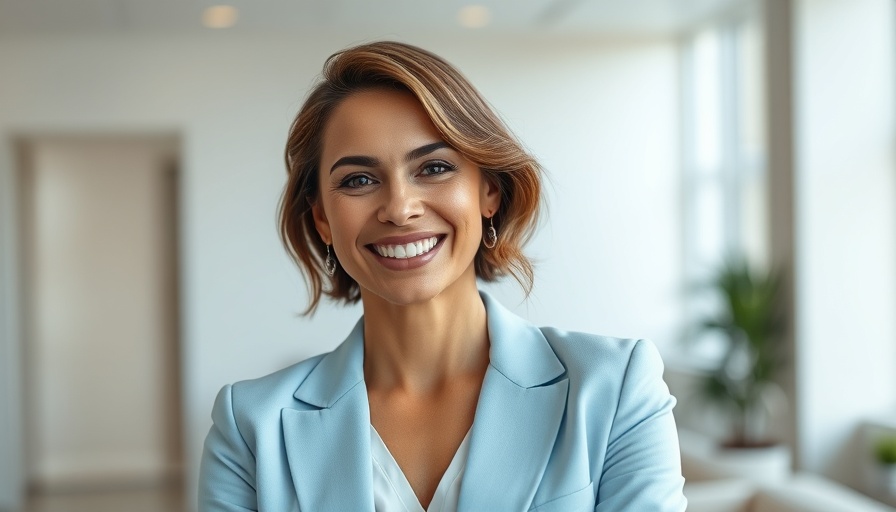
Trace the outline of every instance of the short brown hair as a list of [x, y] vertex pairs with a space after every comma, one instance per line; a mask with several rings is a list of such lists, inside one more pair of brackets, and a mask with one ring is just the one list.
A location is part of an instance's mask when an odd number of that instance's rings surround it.
[[285, 156], [288, 178], [280, 203], [280, 235], [288, 252], [302, 271], [310, 287], [310, 303], [304, 314], [311, 314], [316, 308], [323, 293], [348, 304], [360, 300], [359, 285], [339, 266], [332, 278], [326, 275], [324, 268], [327, 247], [320, 239], [316, 230], [311, 209], [319, 194], [318, 175], [323, 143], [324, 128], [334, 108], [346, 97], [358, 91], [379, 88], [406, 90], [416, 97], [445, 141], [477, 165], [487, 177], [499, 186], [501, 193], [500, 205], [492, 220], [499, 234], [497, 246], [489, 250], [481, 246], [475, 257], [476, 276], [485, 281], [493, 281], [509, 272], [529, 293], [534, 277], [531, 261], [522, 253], [522, 247], [532, 235], [536, 227], [541, 199], [541, 169], [536, 160], [528, 154], [494, 111], [463, 75], [443, 59], [421, 48], [397, 42], [377, 42], [357, 46], [332, 54], [325, 63], [321, 80], [311, 91], [291, 126], [286, 145]]

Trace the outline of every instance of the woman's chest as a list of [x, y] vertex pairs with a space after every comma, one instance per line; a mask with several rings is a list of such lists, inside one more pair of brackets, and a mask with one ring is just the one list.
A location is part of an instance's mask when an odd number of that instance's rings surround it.
[[459, 389], [451, 398], [415, 399], [405, 396], [383, 396], [373, 392], [369, 397], [371, 423], [406, 478], [424, 509], [429, 504], [441, 480], [473, 422], [478, 394], [465, 393]]

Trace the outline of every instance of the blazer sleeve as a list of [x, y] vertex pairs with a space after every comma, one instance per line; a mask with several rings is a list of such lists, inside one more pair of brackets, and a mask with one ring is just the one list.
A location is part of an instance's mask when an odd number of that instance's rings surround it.
[[227, 385], [218, 394], [212, 411], [213, 425], [205, 441], [201, 462], [199, 480], [199, 512], [233, 512], [256, 511], [257, 505], [255, 482], [255, 458], [239, 431], [233, 412], [232, 385]]
[[622, 511], [667, 512], [685, 511], [687, 502], [683, 494], [684, 480], [682, 476], [678, 438], [672, 411], [676, 402], [662, 379], [663, 365], [655, 346], [647, 340], [639, 340], [634, 346], [624, 375], [617, 409], [610, 432], [603, 472], [598, 488], [596, 512]]

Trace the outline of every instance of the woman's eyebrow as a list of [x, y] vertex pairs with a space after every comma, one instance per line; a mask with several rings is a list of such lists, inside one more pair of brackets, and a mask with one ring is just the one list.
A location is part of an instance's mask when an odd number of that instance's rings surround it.
[[420, 147], [410, 151], [405, 157], [406, 162], [412, 161], [427, 155], [439, 149], [446, 148], [451, 148], [445, 141], [438, 141]]
[[365, 167], [375, 167], [379, 164], [379, 160], [373, 157], [365, 156], [346, 156], [337, 160], [330, 169], [330, 175], [334, 172], [337, 167], [347, 165], [355, 165]]
[[[337, 167], [345, 165], [354, 165], [364, 167], [375, 167], [379, 165], [379, 160], [369, 156], [354, 155], [352, 156], [346, 156], [339, 159], [334, 163], [330, 170], [331, 175]], [[427, 155], [439, 149], [452, 147], [443, 141], [437, 141], [412, 150], [407, 153], [405, 157], [407, 163]]]

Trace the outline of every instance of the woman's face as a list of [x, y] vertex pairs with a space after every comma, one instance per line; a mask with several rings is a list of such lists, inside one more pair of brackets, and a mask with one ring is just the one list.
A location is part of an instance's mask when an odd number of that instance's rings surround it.
[[445, 143], [416, 98], [408, 92], [378, 89], [353, 93], [336, 107], [325, 127], [320, 170], [320, 196], [312, 209], [317, 229], [324, 243], [331, 243], [340, 265], [360, 286], [363, 300], [373, 294], [395, 304], [409, 304], [430, 299], [458, 283], [475, 286], [474, 259], [482, 239], [482, 217], [491, 217], [499, 206], [499, 189], [483, 175], [479, 168]]

